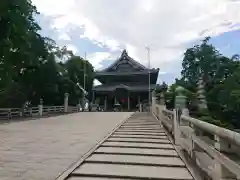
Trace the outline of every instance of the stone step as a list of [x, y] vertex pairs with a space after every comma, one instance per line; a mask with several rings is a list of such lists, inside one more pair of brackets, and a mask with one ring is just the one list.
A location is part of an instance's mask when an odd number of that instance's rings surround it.
[[133, 138], [117, 138], [111, 137], [107, 139], [107, 142], [113, 141], [120, 142], [137, 142], [152, 143], [169, 143], [171, 142], [167, 139], [149, 139]]
[[159, 122], [155, 121], [133, 121], [129, 120], [131, 121], [127, 121], [123, 124], [134, 124], [132, 125], [137, 124], [161, 124]]
[[130, 147], [145, 148], [163, 149], [174, 149], [173, 145], [171, 144], [158, 144], [146, 143], [142, 143], [126, 142], [105, 142], [100, 146], [119, 147]]
[[123, 138], [136, 138], [140, 139], [138, 138], [147, 139], [168, 139], [166, 135], [164, 134], [161, 135], [163, 136], [146, 135], [139, 135], [125, 134], [114, 134], [110, 137]]
[[193, 179], [186, 168], [177, 167], [173, 167], [149, 166], [134, 165], [110, 164], [102, 164], [88, 163], [84, 163], [71, 174], [79, 176], [82, 175], [89, 175], [94, 176], [92, 175], [98, 176], [113, 177], [120, 178], [118, 177], [131, 178], [145, 178], [149, 179], [153, 178], [157, 179], [186, 180], [191, 180]]
[[165, 133], [163, 129], [161, 128], [126, 128], [122, 127], [118, 129], [117, 132], [119, 131], [123, 131], [128, 132], [130, 131], [137, 132], [135, 131], [139, 132], [137, 131], [142, 132], [147, 132], [152, 133], [150, 132], [157, 133]]
[[67, 179], [70, 180], [134, 180], [132, 179], [126, 179], [124, 178], [125, 179], [120, 178], [122, 179], [117, 178], [113, 178], [105, 177], [106, 178], [102, 177], [89, 177], [83, 176], [85, 177], [71, 177]]
[[126, 124], [128, 125], [123, 125], [120, 127], [131, 128], [159, 128], [163, 129], [163, 127], [161, 125], [157, 124], [150, 124], [152, 125], [146, 124], [136, 124], [134, 125], [130, 124], [132, 125]]
[[144, 123], [151, 123], [155, 124], [159, 122], [153, 121], [149, 121], [145, 120], [147, 121], [143, 120], [139, 121], [140, 120], [129, 120], [124, 123], [128, 124], [126, 123], [133, 123], [137, 124], [141, 123], [139, 124]]
[[72, 172], [70, 180], [137, 180], [144, 180], [148, 179], [155, 180], [191, 180], [193, 179], [183, 162], [177, 153], [173, 145], [168, 138], [161, 124], [147, 113], [143, 114], [136, 113], [133, 117], [129, 119], [100, 145], [81, 165]]
[[154, 128], [161, 129], [163, 128], [159, 125], [124, 125], [120, 127], [123, 128]]
[[137, 134], [142, 135], [140, 134], [147, 135], [163, 135], [164, 134], [165, 136], [165, 132], [163, 131], [153, 131], [139, 130], [131, 130], [133, 131], [125, 130], [118, 130], [113, 134], [119, 134], [117, 133], [126, 134]]
[[144, 165], [153, 165], [160, 166], [185, 167], [185, 165], [179, 157], [170, 157], [152, 156], [145, 156], [127, 155], [120, 155], [102, 154], [94, 154], [87, 158], [86, 162], [97, 162], [108, 163], [106, 162], [113, 163], [123, 163], [136, 164], [138, 163]]
[[158, 132], [165, 132], [161, 129], [163, 128], [129, 128], [121, 127], [121, 129], [120, 127], [118, 131], [143, 131]]
[[132, 131], [134, 132], [128, 131], [116, 131], [116, 132], [112, 134], [117, 135], [138, 135], [151, 136], [160, 137], [165, 136], [167, 135], [163, 132], [156, 132], [158, 133], [152, 132], [138, 131], [136, 132]]
[[110, 147], [100, 147], [94, 152], [99, 153], [106, 153], [123, 154], [128, 154], [141, 155], [158, 156], [178, 156], [178, 155], [175, 150], [163, 149], [157, 149], [139, 148], [128, 148]]

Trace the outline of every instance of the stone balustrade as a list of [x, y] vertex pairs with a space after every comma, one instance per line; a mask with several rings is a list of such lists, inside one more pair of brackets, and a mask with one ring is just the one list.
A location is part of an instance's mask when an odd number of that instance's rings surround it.
[[38, 117], [50, 115], [65, 113], [69, 113], [80, 112], [81, 109], [79, 105], [77, 106], [69, 106], [68, 103], [68, 98], [69, 94], [67, 93], [65, 93], [64, 100], [64, 106], [44, 106], [43, 103], [43, 99], [40, 99], [40, 103], [38, 107], [17, 108], [0, 108], [0, 120], [9, 120], [17, 118], [28, 117]]
[[194, 163], [201, 172], [205, 179], [211, 179], [215, 180], [226, 179], [240, 179], [240, 139], [240, 134], [236, 132], [216, 126], [212, 124], [190, 117], [186, 114], [182, 113], [184, 109], [179, 108], [172, 111], [167, 110], [164, 105], [153, 104], [152, 109], [152, 113], [160, 120], [170, 135], [171, 135], [175, 145], [183, 150], [187, 155], [189, 160]]
[[16, 118], [27, 117], [37, 117], [57, 114], [66, 113], [71, 113], [78, 112], [81, 110], [77, 107], [73, 106], [68, 106], [67, 112], [64, 112], [64, 106], [43, 106], [42, 108], [36, 107], [25, 108], [23, 111], [21, 108], [12, 108], [14, 109], [8, 108], [0, 108], [0, 120], [8, 120]]

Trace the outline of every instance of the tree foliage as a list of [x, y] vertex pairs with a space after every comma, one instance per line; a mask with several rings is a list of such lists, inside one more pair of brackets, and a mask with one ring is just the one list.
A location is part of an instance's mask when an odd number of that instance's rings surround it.
[[[167, 94], [170, 103], [173, 99], [176, 95], [174, 91], [173, 92], [175, 86], [180, 86], [184, 87], [187, 91], [188, 105], [191, 113], [201, 119], [221, 126], [232, 128], [240, 128], [240, 121], [237, 119], [240, 115], [240, 70], [239, 55], [234, 55], [230, 58], [222, 55], [214, 46], [209, 43], [209, 36], [202, 41], [201, 45], [196, 45], [192, 47], [187, 49], [184, 55], [182, 66], [181, 78], [176, 80], [175, 84], [173, 84]], [[208, 112], [200, 112], [197, 108], [198, 101], [197, 100], [197, 85], [200, 75], [202, 76], [204, 83], [207, 102], [208, 108]], [[169, 106], [173, 106], [171, 102]], [[201, 69], [201, 74], [199, 70], [199, 69]]]
[[86, 90], [91, 91], [93, 80], [93, 68], [91, 64], [80, 57], [75, 55], [65, 47], [61, 48], [56, 45], [54, 41], [49, 38], [41, 36], [39, 33], [40, 27], [35, 20], [34, 17], [38, 13], [35, 6], [32, 5], [30, 0], [10, 0], [2, 0], [0, 8], [0, 107], [22, 107], [27, 101], [33, 105], [38, 105], [40, 98], [43, 98], [45, 104], [52, 105], [63, 104], [64, 93], [68, 92], [72, 100], [71, 103], [76, 104], [75, 100], [79, 99], [82, 95], [76, 85], [77, 82], [83, 87], [84, 82], [83, 70], [85, 67], [87, 76], [86, 79]]

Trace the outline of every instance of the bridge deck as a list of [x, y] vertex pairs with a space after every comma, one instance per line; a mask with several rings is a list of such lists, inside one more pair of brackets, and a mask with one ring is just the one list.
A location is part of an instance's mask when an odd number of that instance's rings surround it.
[[160, 124], [155, 118], [143, 113], [136, 113], [119, 127], [87, 156], [74, 166], [71, 171], [65, 173], [58, 179], [71, 180], [104, 180], [111, 179], [115, 180], [126, 179], [148, 179], [191, 180], [193, 178], [168, 138], [164, 130]]
[[108, 134], [121, 122], [128, 117], [132, 113], [107, 113], [94, 112], [90, 113], [79, 113], [66, 115], [55, 117], [44, 118], [20, 122], [15, 122], [7, 124], [0, 124], [0, 180], [53, 180], [60, 174], [67, 169], [70, 165], [74, 163], [98, 142]]

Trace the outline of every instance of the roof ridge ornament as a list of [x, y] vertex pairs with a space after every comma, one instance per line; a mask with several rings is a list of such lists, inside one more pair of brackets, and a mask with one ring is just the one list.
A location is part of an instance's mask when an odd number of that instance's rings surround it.
[[105, 69], [101, 71], [103, 72], [112, 71], [116, 71], [116, 69], [119, 65], [123, 63], [131, 65], [133, 68], [134, 69], [139, 69], [140, 71], [145, 70], [150, 70], [144, 66], [129, 56], [127, 51], [125, 48], [122, 52], [121, 56], [111, 65]]
[[126, 49], [124, 49], [122, 53], [122, 57], [124, 55], [128, 55], [128, 53]]

